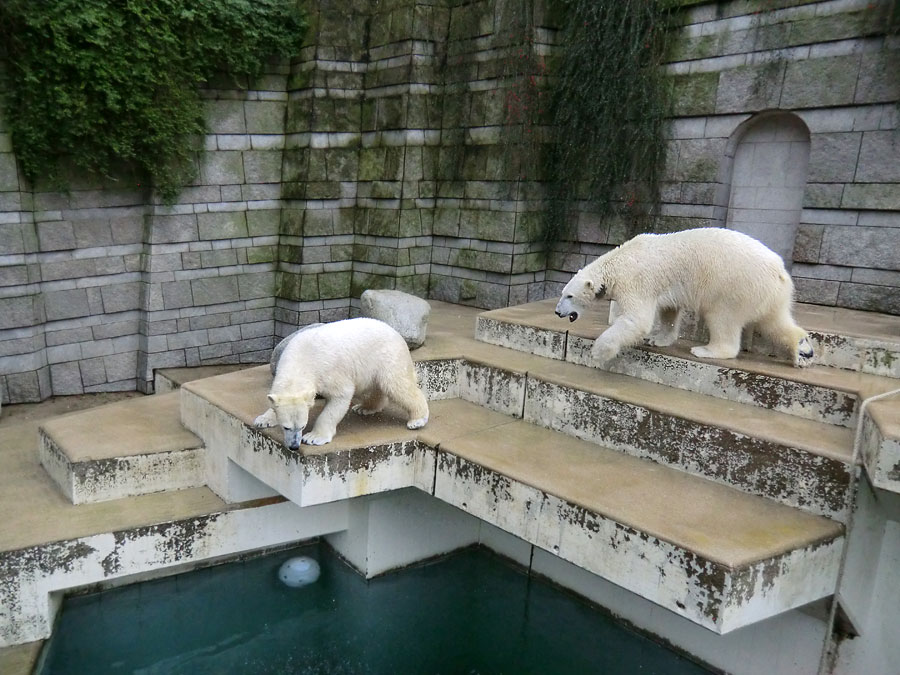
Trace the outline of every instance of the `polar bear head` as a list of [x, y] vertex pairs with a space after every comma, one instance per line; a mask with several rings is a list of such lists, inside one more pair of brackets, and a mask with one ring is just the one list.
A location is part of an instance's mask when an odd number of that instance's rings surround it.
[[309, 411], [315, 400], [315, 392], [297, 395], [289, 394], [269, 394], [268, 399], [275, 414], [277, 422], [284, 430], [284, 442], [289, 448], [295, 450], [300, 448], [302, 433], [308, 422]]
[[574, 321], [589, 308], [591, 303], [596, 299], [603, 298], [607, 288], [602, 284], [598, 284], [586, 275], [584, 270], [580, 270], [567, 284], [562, 291], [562, 295], [556, 307], [555, 312], [561, 318], [569, 317], [570, 322]]

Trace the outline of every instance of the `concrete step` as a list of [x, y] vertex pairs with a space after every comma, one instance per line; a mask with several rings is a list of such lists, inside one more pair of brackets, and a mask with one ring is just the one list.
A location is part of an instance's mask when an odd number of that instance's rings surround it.
[[861, 435], [861, 449], [864, 463], [871, 482], [877, 487], [891, 492], [900, 493], [900, 392], [885, 399], [872, 401], [867, 409], [867, 413]]
[[849, 429], [627, 377], [473, 341], [462, 348], [467, 357], [456, 357], [457, 352], [432, 349], [416, 357], [419, 372], [433, 371], [419, 379], [427, 383], [441, 379], [432, 375], [443, 371], [448, 378], [454, 365], [458, 371], [456, 385], [444, 385], [439, 397], [456, 396], [488, 408], [584, 440], [659, 463], [817, 514], [844, 520], [849, 509], [852, 466], [853, 431]]
[[[604, 365], [601, 369], [720, 398], [779, 411], [805, 418], [855, 428], [859, 400], [898, 387], [897, 379], [819, 365], [800, 370], [770, 357], [743, 352], [738, 359], [723, 360], [699, 359], [689, 352], [692, 342], [681, 340], [668, 348], [643, 347], [625, 350], [614, 360]], [[549, 300], [484, 313], [477, 318], [476, 340], [593, 367], [590, 350], [594, 340], [606, 327], [608, 308], [604, 302], [572, 324], [553, 315], [553, 301]], [[900, 357], [900, 333], [896, 347]]]
[[176, 392], [149, 397], [139, 397], [51, 419], [40, 427], [39, 455], [41, 463], [72, 504], [84, 504], [171, 490], [177, 490], [205, 485], [203, 442], [180, 425], [179, 396]]
[[214, 490], [241, 492], [234, 466], [303, 507], [414, 486], [714, 631], [724, 633], [830, 595], [836, 578], [844, 529], [839, 523], [743, 493], [724, 485], [544, 429], [459, 399], [432, 401], [429, 425], [418, 431], [406, 430], [402, 417], [390, 412], [364, 418], [350, 414], [341, 424], [332, 444], [291, 451], [284, 446], [281, 430], [254, 430], [251, 420], [264, 409], [271, 379], [266, 366], [185, 384], [182, 390], [182, 419], [218, 456], [210, 465], [223, 473], [209, 477]]
[[[900, 379], [900, 317], [880, 313], [799, 303], [794, 306], [794, 319], [807, 330], [817, 354], [816, 362], [823, 366]], [[689, 316], [682, 326], [682, 337], [688, 340], [705, 343], [708, 339], [708, 333], [697, 317]], [[744, 335], [741, 345], [745, 351], [760, 354], [768, 354], [772, 346], [760, 335], [753, 333]]]
[[244, 369], [251, 366], [247, 364], [220, 364], [216, 365], [173, 368], [162, 368], [154, 370], [154, 394], [160, 394], [169, 393], [178, 389], [186, 382]]

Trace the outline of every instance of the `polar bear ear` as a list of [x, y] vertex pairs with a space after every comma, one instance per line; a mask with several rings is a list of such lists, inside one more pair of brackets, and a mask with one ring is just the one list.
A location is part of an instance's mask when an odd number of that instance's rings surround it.
[[592, 280], [588, 279], [586, 280], [585, 281], [585, 286], [589, 291], [593, 291], [594, 289], [594, 283]]
[[274, 406], [278, 404], [279, 397], [271, 393], [267, 395], [267, 397], [268, 401]]

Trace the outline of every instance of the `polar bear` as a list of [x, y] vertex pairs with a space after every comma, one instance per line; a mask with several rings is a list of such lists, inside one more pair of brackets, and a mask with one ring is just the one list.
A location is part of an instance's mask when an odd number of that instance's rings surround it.
[[[414, 366], [406, 343], [399, 333], [383, 322], [368, 318], [355, 318], [320, 325], [297, 334], [287, 345], [281, 355], [268, 399], [272, 407], [255, 419], [254, 427], [263, 428], [279, 425], [283, 427], [286, 445], [296, 451], [301, 442], [312, 445], [326, 444], [333, 439], [337, 424], [343, 419], [356, 396], [361, 402], [352, 409], [363, 416], [380, 412], [390, 400], [408, 413], [408, 429], [422, 428], [427, 422], [429, 414], [428, 404], [417, 384]], [[325, 398], [326, 403], [310, 432], [302, 433], [308, 422], [308, 414], [318, 393]]]
[[742, 328], [752, 324], [790, 357], [795, 366], [808, 365], [813, 356], [813, 349], [806, 332], [792, 319], [793, 285], [780, 257], [757, 240], [737, 231], [717, 228], [702, 228], [667, 234], [641, 234], [595, 260], [577, 273], [564, 288], [555, 313], [574, 322], [596, 298], [606, 297], [615, 302], [617, 314], [612, 324], [595, 340], [591, 357], [602, 363], [614, 358], [622, 348], [636, 345], [646, 336], [655, 346], [668, 346], [678, 339], [681, 310], [693, 310], [703, 317], [710, 335], [709, 344], [694, 347], [690, 350], [696, 357], [726, 359], [735, 358], [740, 350]]

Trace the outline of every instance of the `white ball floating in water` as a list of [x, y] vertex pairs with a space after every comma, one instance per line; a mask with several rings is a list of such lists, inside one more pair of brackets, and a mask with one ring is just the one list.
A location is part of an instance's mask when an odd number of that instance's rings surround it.
[[302, 587], [313, 583], [317, 581], [320, 575], [320, 568], [319, 564], [315, 559], [305, 556], [290, 558], [281, 565], [278, 575], [280, 580], [287, 586], [292, 587]]

